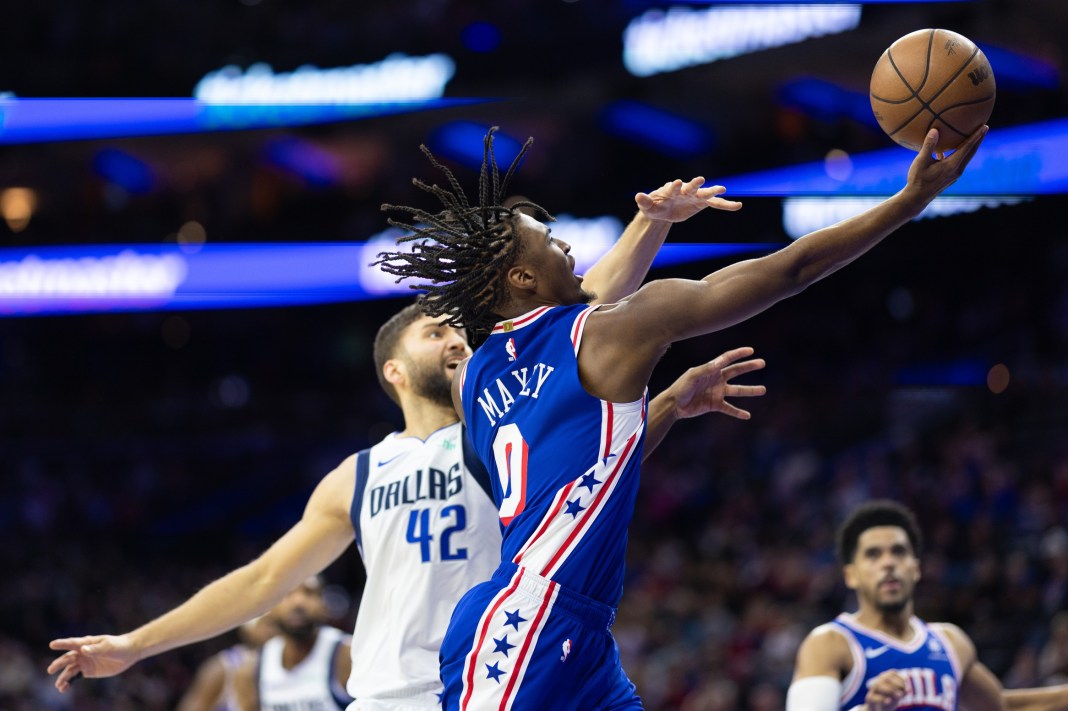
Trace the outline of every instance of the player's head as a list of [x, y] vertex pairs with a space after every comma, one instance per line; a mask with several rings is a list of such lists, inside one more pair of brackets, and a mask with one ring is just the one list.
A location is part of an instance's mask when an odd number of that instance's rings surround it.
[[441, 317], [431, 317], [423, 314], [419, 304], [411, 304], [390, 318], [378, 331], [373, 348], [373, 355], [377, 376], [382, 387], [394, 402], [402, 404], [399, 390], [404, 390], [446, 407], [451, 407], [451, 381], [453, 373], [461, 361], [472, 354], [463, 330], [446, 325]]
[[[418, 240], [411, 251], [383, 252], [374, 264], [402, 279], [417, 279], [422, 282], [411, 286], [427, 291], [420, 301], [424, 312], [433, 316], [444, 316], [447, 324], [480, 333], [488, 331], [499, 318], [501, 309], [512, 297], [512, 271], [524, 261], [541, 264], [548, 255], [544, 253], [551, 245], [556, 249], [554, 268], [562, 264], [574, 268], [567, 255], [568, 246], [548, 237], [544, 223], [553, 219], [542, 207], [528, 201], [506, 202], [507, 185], [533, 141], [528, 139], [501, 180], [493, 151], [494, 127], [486, 134], [477, 203], [472, 204], [452, 172], [435, 158], [426, 146], [420, 147], [434, 167], [442, 171], [448, 182], [449, 190], [414, 179], [416, 186], [438, 198], [444, 209], [435, 214], [413, 207], [383, 205], [383, 209], [408, 213], [410, 222], [389, 219], [389, 223], [406, 231], [399, 243]], [[568, 293], [561, 296], [561, 301], [581, 300], [581, 295]], [[572, 272], [573, 291], [581, 292]]]
[[856, 592], [861, 604], [872, 606], [881, 612], [901, 612], [910, 605], [915, 586], [920, 578], [919, 558], [922, 546], [922, 538], [914, 516], [909, 510], [900, 504], [889, 500], [876, 500], [864, 504], [855, 509], [837, 531], [837, 554], [842, 565], [847, 586]]
[[258, 648], [269, 639], [277, 634], [278, 630], [277, 625], [270, 615], [261, 615], [241, 625], [238, 629], [238, 636], [243, 643], [248, 646]]
[[306, 641], [313, 638], [327, 618], [327, 610], [323, 597], [323, 582], [318, 576], [313, 576], [304, 581], [300, 586], [286, 595], [269, 613], [281, 634], [298, 641]]

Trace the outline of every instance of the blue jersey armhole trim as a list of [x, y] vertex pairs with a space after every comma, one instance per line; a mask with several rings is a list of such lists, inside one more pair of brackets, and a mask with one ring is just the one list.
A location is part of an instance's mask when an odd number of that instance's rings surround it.
[[339, 681], [336, 676], [338, 656], [342, 649], [343, 638], [339, 638], [335, 643], [328, 668], [328, 686], [334, 701], [340, 711], [344, 711], [355, 699], [349, 696], [346, 689]]
[[492, 487], [489, 473], [487, 469], [475, 452], [474, 445], [470, 442], [468, 429], [462, 426], [461, 431], [461, 438], [464, 466], [492, 502], [494, 500]]
[[354, 493], [350, 511], [350, 517], [355, 535], [355, 542], [362, 555], [362, 547], [360, 521], [360, 516], [362, 509], [362, 501], [369, 476], [370, 462], [370, 449], [359, 451], [356, 457], [356, 469]]

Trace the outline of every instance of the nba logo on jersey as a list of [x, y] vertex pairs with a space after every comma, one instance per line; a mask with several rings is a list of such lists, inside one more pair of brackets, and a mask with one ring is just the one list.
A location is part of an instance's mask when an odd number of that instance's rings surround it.
[[517, 352], [514, 340], [513, 338], [509, 338], [506, 344], [505, 349], [509, 357], [509, 361], [515, 361], [517, 358]]
[[562, 651], [563, 653], [560, 660], [562, 662], [566, 662], [569, 655], [571, 651], [572, 645], [572, 640], [569, 638], [564, 641], [562, 645]]

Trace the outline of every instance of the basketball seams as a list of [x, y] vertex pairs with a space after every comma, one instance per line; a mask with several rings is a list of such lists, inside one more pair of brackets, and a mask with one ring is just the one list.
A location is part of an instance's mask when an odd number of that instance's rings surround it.
[[926, 128], [928, 132], [936, 121], [940, 121], [949, 129], [962, 136], [969, 135], [951, 124], [941, 115], [950, 109], [989, 101], [991, 97], [969, 102], [960, 102], [936, 111], [931, 106], [956, 80], [973, 62], [980, 52], [978, 46], [974, 46], [971, 54], [931, 97], [926, 101], [919, 95], [930, 75], [935, 29], [928, 32], [928, 45], [923, 77], [918, 87], [914, 90], [894, 60], [889, 48], [886, 53], [891, 65], [901, 82], [912, 95], [905, 99], [898, 101], [884, 99], [873, 93], [870, 98], [892, 105], [901, 105], [913, 100], [920, 104], [920, 108], [895, 129], [886, 131], [891, 138], [909, 125], [926, 110], [933, 115]]

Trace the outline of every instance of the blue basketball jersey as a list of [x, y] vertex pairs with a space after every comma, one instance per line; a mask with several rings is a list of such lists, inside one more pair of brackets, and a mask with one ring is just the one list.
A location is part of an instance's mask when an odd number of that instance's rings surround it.
[[613, 608], [621, 598], [628, 525], [633, 515], [645, 430], [646, 398], [630, 403], [613, 403], [590, 396], [580, 383], [577, 358], [586, 319], [597, 307], [579, 305], [538, 308], [520, 317], [499, 323], [469, 361], [460, 386], [465, 418], [475, 448], [488, 469], [503, 526], [502, 563], [513, 562], [546, 579]]
[[913, 636], [911, 640], [904, 642], [862, 625], [850, 614], [840, 614], [830, 625], [845, 637], [849, 644], [853, 660], [853, 668], [844, 681], [840, 707], [844, 711], [863, 705], [869, 684], [879, 674], [888, 670], [896, 670], [904, 677], [908, 685], [908, 691], [898, 704], [897, 709], [921, 709], [943, 711], [957, 711], [960, 664], [952, 647], [944, 635], [914, 616], [911, 621]]

